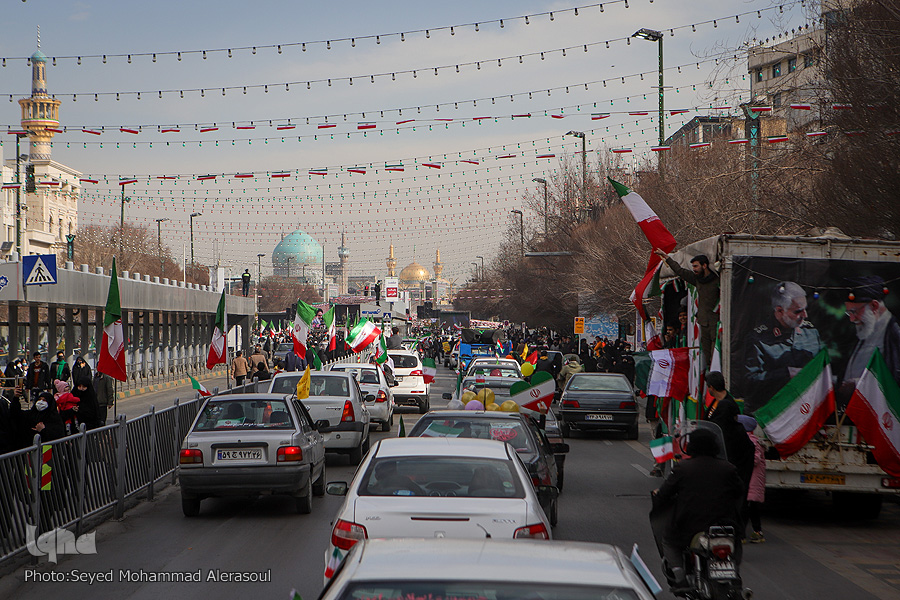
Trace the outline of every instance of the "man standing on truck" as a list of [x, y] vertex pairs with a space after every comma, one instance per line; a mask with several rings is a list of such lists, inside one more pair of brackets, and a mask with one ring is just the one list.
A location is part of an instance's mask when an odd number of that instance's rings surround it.
[[880, 350], [895, 381], [900, 382], [900, 324], [897, 319], [887, 308], [884, 302], [886, 288], [883, 278], [879, 276], [864, 276], [848, 280], [851, 286], [845, 304], [846, 314], [855, 326], [858, 341], [845, 370], [843, 382], [838, 391], [837, 398], [839, 407], [845, 407], [851, 396], [858, 380], [867, 366], [875, 348]]
[[821, 350], [822, 345], [819, 333], [807, 319], [807, 296], [805, 290], [795, 282], [785, 281], [776, 284], [772, 291], [771, 302], [773, 314], [767, 322], [755, 328], [749, 335], [744, 363], [745, 396], [745, 410], [749, 415], [761, 407]]
[[700, 345], [704, 370], [710, 366], [713, 348], [717, 331], [720, 282], [718, 274], [710, 269], [708, 256], [704, 255], [697, 255], [690, 260], [691, 269], [686, 269], [668, 255], [664, 250], [657, 248], [654, 252], [663, 259], [676, 275], [697, 288], [698, 300], [697, 320], [700, 327]]

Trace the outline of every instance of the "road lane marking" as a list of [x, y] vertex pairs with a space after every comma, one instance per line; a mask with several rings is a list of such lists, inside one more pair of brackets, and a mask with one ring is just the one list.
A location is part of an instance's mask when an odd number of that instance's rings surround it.
[[632, 463], [632, 466], [637, 470], [648, 478], [653, 477], [648, 470], [644, 467], [638, 464]]
[[613, 445], [612, 441], [608, 440], [603, 440], [603, 441], [605, 445], [611, 446]]

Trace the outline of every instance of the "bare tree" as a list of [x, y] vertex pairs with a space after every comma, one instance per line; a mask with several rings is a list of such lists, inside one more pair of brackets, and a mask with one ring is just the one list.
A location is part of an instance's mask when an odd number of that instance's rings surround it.
[[264, 277], [259, 286], [259, 312], [279, 312], [288, 308], [299, 299], [311, 304], [321, 302], [322, 298], [309, 284], [305, 284], [291, 278], [275, 276]]

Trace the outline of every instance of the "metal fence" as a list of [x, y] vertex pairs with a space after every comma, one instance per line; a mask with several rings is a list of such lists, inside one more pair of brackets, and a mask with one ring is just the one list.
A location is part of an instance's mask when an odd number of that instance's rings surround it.
[[123, 517], [127, 499], [140, 495], [153, 500], [155, 489], [168, 477], [174, 484], [180, 444], [199, 410], [200, 401], [196, 399], [182, 403], [176, 400], [174, 406], [127, 420], [123, 414], [114, 424], [87, 431], [83, 427], [77, 434], [42, 445], [36, 435], [34, 446], [0, 456], [0, 564], [34, 548], [39, 535], [59, 529], [67, 529], [79, 536], [90, 518]]
[[[148, 359], [144, 351], [126, 351], [126, 371], [129, 375], [127, 381], [118, 383], [118, 391], [126, 391], [157, 384], [185, 379], [188, 375], [196, 377], [210, 373], [206, 366], [206, 356], [183, 349], [185, 356], [176, 356], [176, 349], [169, 349], [169, 356], [165, 359], [161, 352], [151, 352], [152, 357]], [[229, 369], [227, 364], [220, 364], [215, 366], [212, 373], [227, 374]]]

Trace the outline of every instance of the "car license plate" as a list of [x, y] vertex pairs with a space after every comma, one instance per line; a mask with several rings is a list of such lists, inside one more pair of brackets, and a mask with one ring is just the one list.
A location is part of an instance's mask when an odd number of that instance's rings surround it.
[[610, 421], [614, 420], [613, 419], [613, 415], [609, 414], [586, 414], [585, 417], [586, 420]]
[[846, 485], [845, 475], [841, 474], [804, 473], [802, 473], [800, 479], [802, 483], [813, 484]]
[[403, 377], [401, 376], [396, 376], [394, 377], [395, 381], [399, 382], [403, 381]]
[[262, 460], [262, 449], [243, 449], [239, 450], [217, 450], [217, 461], [258, 460]]

